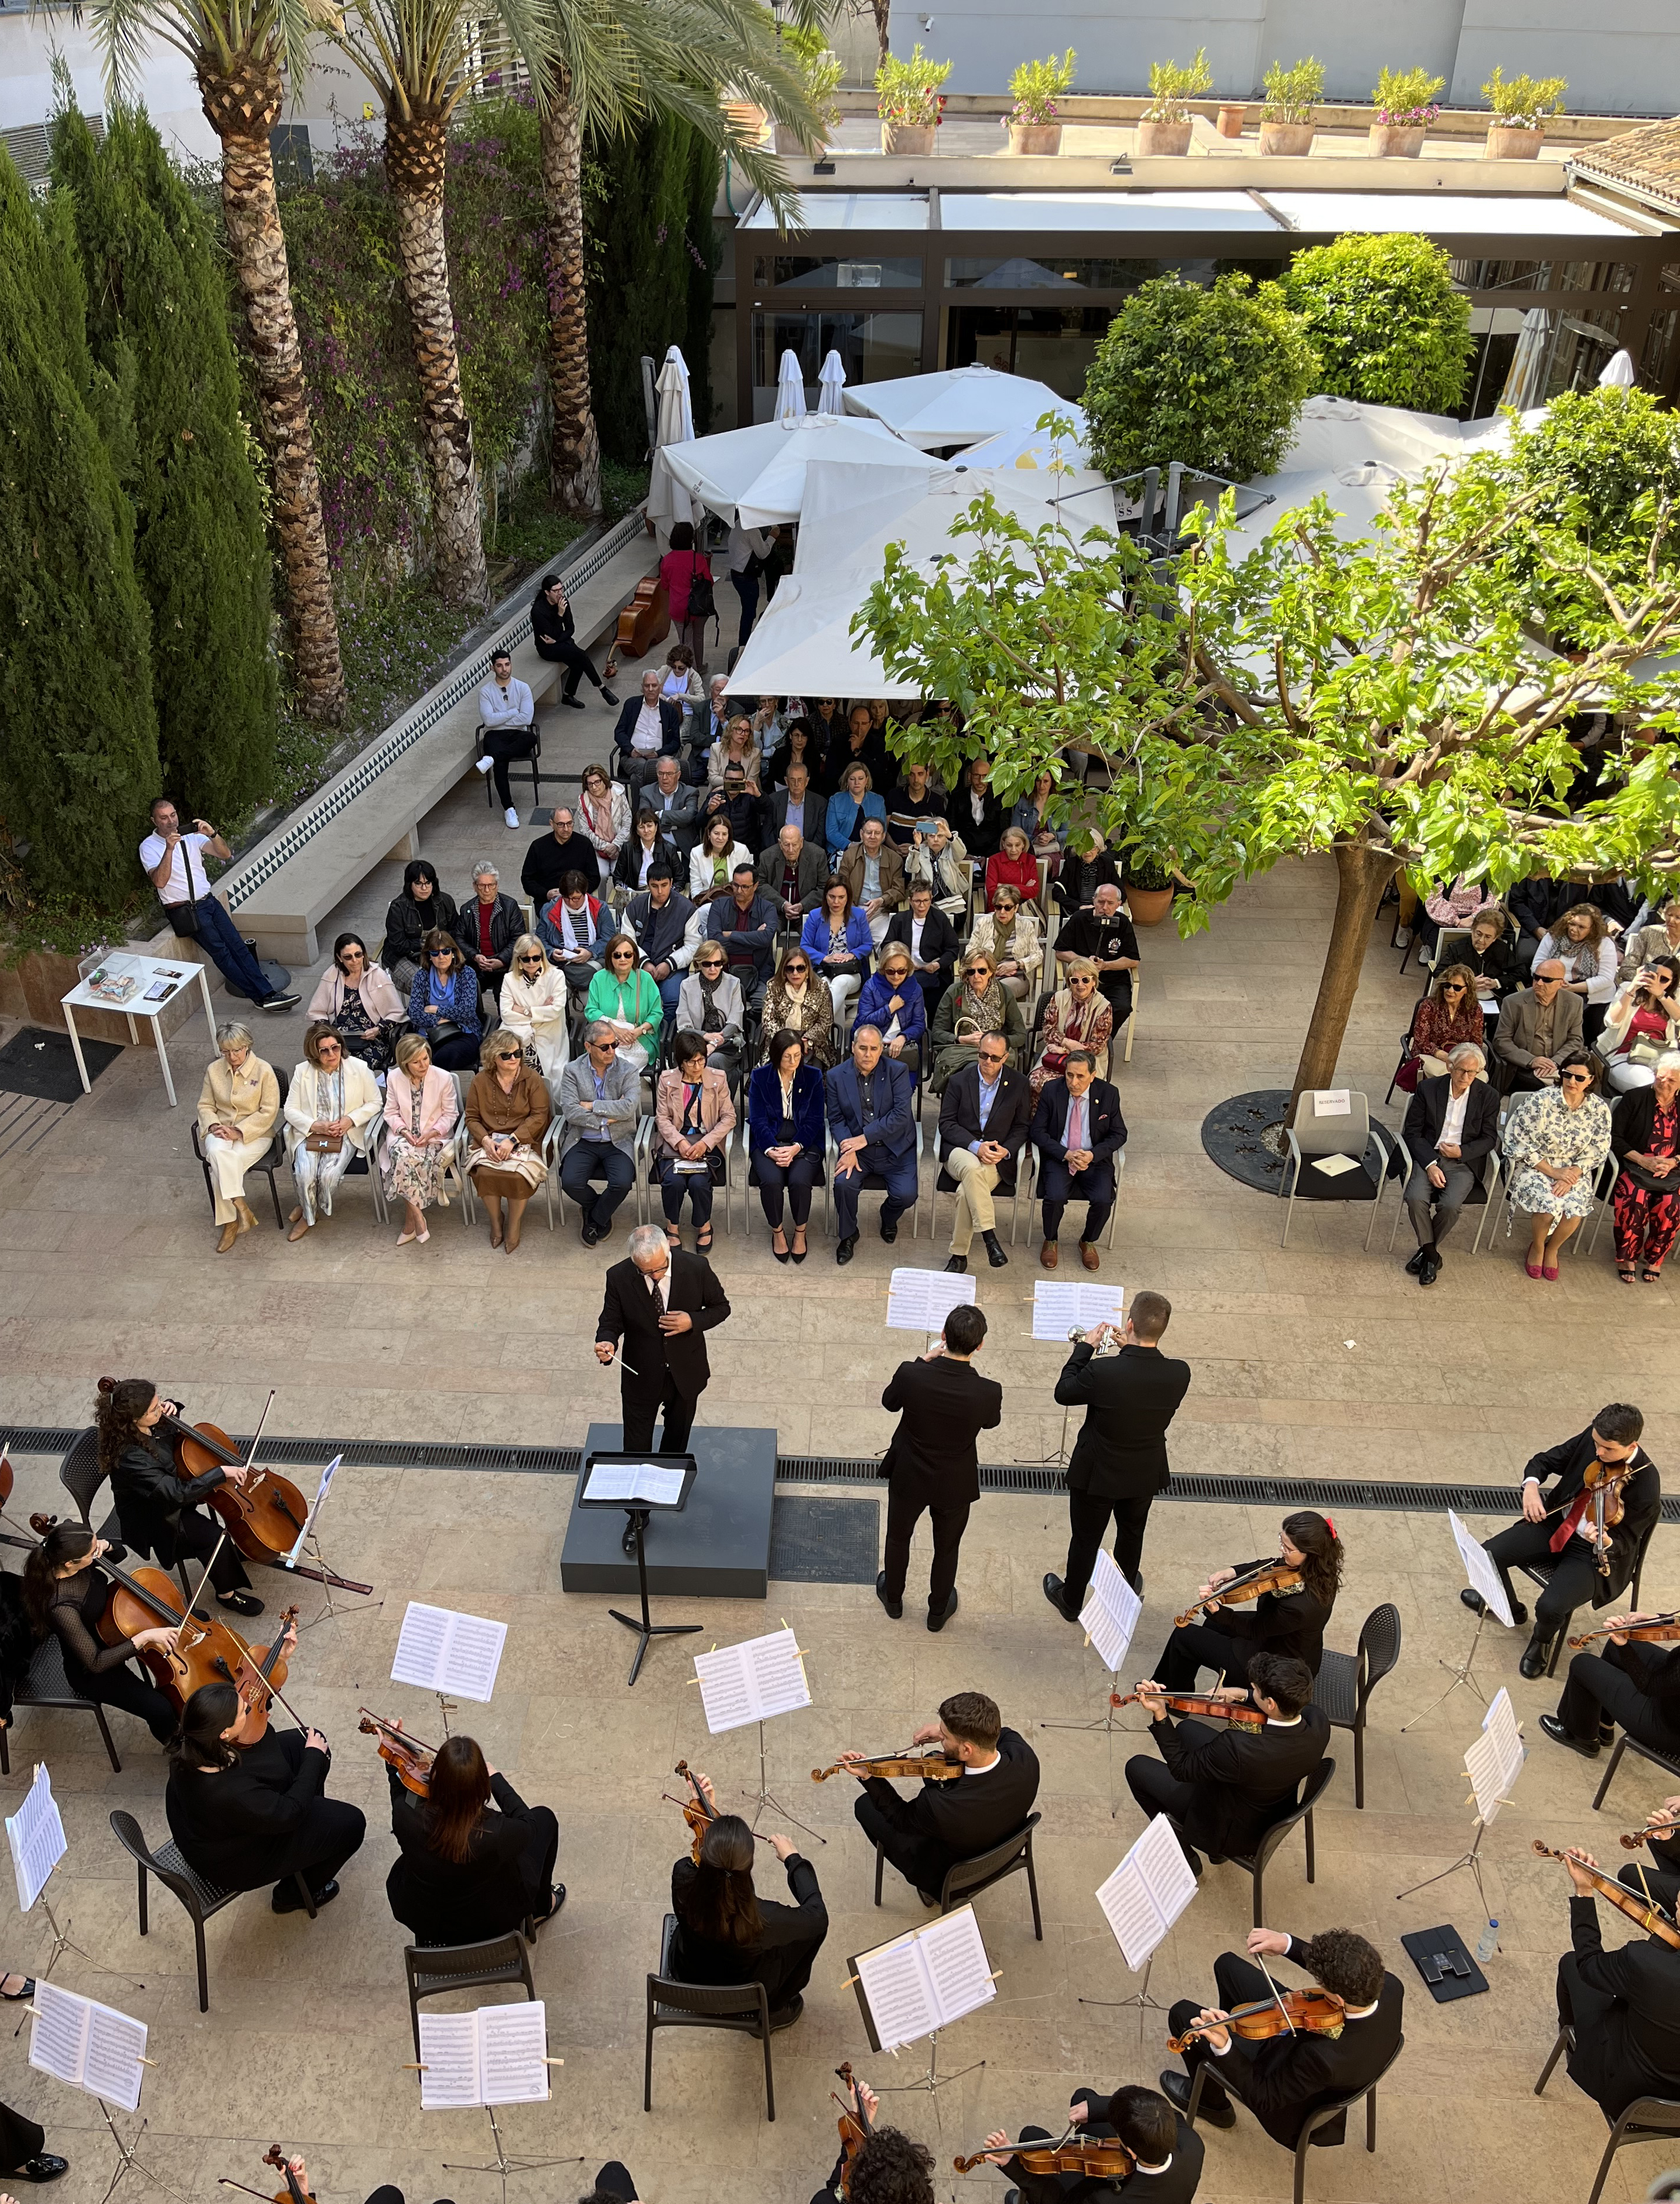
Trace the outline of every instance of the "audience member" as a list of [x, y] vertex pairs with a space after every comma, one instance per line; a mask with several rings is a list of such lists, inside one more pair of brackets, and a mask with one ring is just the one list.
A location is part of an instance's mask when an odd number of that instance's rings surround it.
[[519, 1245], [524, 1212], [530, 1195], [547, 1177], [541, 1148], [553, 1113], [548, 1091], [541, 1075], [524, 1062], [518, 1036], [504, 1028], [487, 1036], [481, 1051], [481, 1069], [467, 1093], [464, 1111], [470, 1141], [465, 1166], [489, 1216], [491, 1247], [501, 1246], [511, 1254]]
[[434, 1063], [445, 1070], [470, 1069], [476, 1062], [482, 1023], [477, 975], [464, 962], [459, 941], [435, 928], [423, 938], [424, 968], [417, 973], [410, 993], [408, 1015], [411, 1026], [429, 1042]]
[[1507, 998], [1501, 1006], [1494, 1043], [1494, 1054], [1507, 1069], [1505, 1083], [1509, 1093], [1556, 1087], [1559, 1061], [1582, 1045], [1582, 1008], [1580, 998], [1564, 990], [1565, 969], [1560, 959], [1547, 959], [1535, 964], [1531, 984]]
[[346, 1053], [360, 1059], [376, 1074], [387, 1069], [396, 1039], [406, 1022], [405, 1006], [389, 973], [370, 960], [361, 937], [346, 932], [334, 940], [332, 966], [322, 976], [307, 1007], [308, 1017], [329, 1023], [342, 1042]]
[[857, 838], [848, 846], [836, 868], [835, 877], [848, 887], [855, 908], [867, 920], [874, 947], [882, 944], [891, 915], [908, 899], [903, 858], [898, 849], [887, 840], [884, 822], [867, 816], [860, 822]]
[[1609, 1084], [1621, 1093], [1651, 1086], [1659, 1058], [1675, 1049], [1680, 1031], [1680, 957], [1668, 955], [1657, 957], [1619, 989], [1606, 1013], [1599, 1044]]
[[1121, 885], [1117, 866], [1100, 832], [1091, 829], [1071, 838], [1052, 889], [1054, 898], [1068, 917], [1093, 908], [1096, 893], [1102, 886], [1113, 886], [1118, 893]]
[[736, 868], [741, 864], [754, 865], [753, 852], [736, 839], [727, 813], [717, 810], [703, 821], [699, 843], [689, 861], [689, 894], [696, 899], [729, 892]]
[[332, 1026], [315, 1022], [304, 1036], [305, 1060], [293, 1070], [283, 1115], [290, 1132], [289, 1160], [299, 1203], [290, 1212], [288, 1240], [299, 1241], [322, 1218], [331, 1217], [334, 1194], [353, 1158], [365, 1156], [374, 1123], [383, 1105], [373, 1073], [361, 1059], [348, 1054]]
[[737, 765], [752, 795], [760, 795], [761, 750], [754, 738], [751, 720], [738, 712], [731, 717], [724, 737], [712, 744], [707, 754], [707, 777], [709, 788], [723, 787], [730, 764]]
[[932, 784], [929, 767], [919, 761], [906, 765], [903, 782], [893, 794], [888, 815], [888, 832], [894, 844], [902, 850], [914, 846], [919, 837], [930, 831], [934, 822], [945, 817], [945, 797]]
[[1657, 906], [1653, 922], [1641, 924], [1624, 939], [1618, 976], [1624, 981], [1633, 977], [1657, 957], [1680, 955], [1680, 896], [1671, 896]]
[[777, 972], [766, 988], [762, 1008], [762, 1028], [766, 1041], [786, 1030], [795, 1033], [804, 1044], [804, 1060], [824, 1072], [836, 1061], [838, 1047], [832, 996], [827, 981], [813, 969], [809, 955], [800, 946], [790, 946], [784, 951]]
[[[825, 1154], [825, 1083], [822, 1071], [805, 1058], [806, 1043], [799, 1034], [785, 1028], [771, 1034], [765, 1062], [754, 1069], [748, 1087], [748, 1115], [750, 1166], [759, 1188], [761, 1207], [772, 1233], [772, 1250], [778, 1262], [804, 1262], [808, 1251], [806, 1241], [813, 1188], [822, 1182]], [[793, 1244], [790, 1248], [784, 1224], [784, 1199], [792, 1213]]]
[[694, 655], [685, 644], [677, 644], [667, 653], [660, 693], [665, 702], [677, 704], [681, 716], [681, 733], [684, 741], [691, 738], [694, 714], [707, 706], [707, 691], [695, 666]]
[[472, 876], [473, 898], [460, 907], [456, 933], [467, 964], [476, 971], [480, 982], [498, 1001], [512, 944], [524, 930], [524, 915], [519, 904], [510, 896], [500, 891], [498, 869], [488, 859], [475, 865]]
[[1556, 880], [1545, 874], [1536, 874], [1513, 886], [1505, 899], [1508, 909], [1518, 929], [1517, 956], [1519, 969], [1530, 969], [1537, 958], [1539, 941], [1577, 898], [1577, 891], [1569, 880]]
[[849, 1006], [869, 969], [873, 941], [867, 918], [854, 908], [852, 895], [844, 880], [836, 877], [824, 889], [821, 906], [807, 915], [801, 933], [801, 945], [826, 979], [833, 1002], [836, 1025], [843, 1025]]
[[512, 675], [511, 654], [500, 648], [493, 654], [491, 678], [481, 686], [478, 696], [480, 755], [476, 770], [494, 776], [496, 796], [511, 831], [521, 824], [509, 785], [508, 764], [512, 760], [529, 758], [536, 744], [535, 709], [529, 686]]
[[985, 898], [988, 910], [995, 908], [1000, 889], [1007, 886], [1016, 889], [1018, 901], [1036, 906], [1040, 892], [1038, 868], [1025, 829], [1012, 821], [1003, 828], [998, 850], [986, 860], [985, 876]]
[[402, 890], [387, 907], [385, 937], [380, 951], [381, 962], [405, 1000], [425, 961], [424, 939], [435, 928], [453, 936], [459, 917], [457, 904], [441, 887], [436, 870], [428, 860], [416, 858], [405, 864]]
[[602, 872], [594, 844], [577, 831], [575, 813], [571, 804], [557, 803], [550, 814], [550, 832], [530, 844], [522, 866], [521, 887], [538, 912], [559, 892], [568, 874], [577, 872], [591, 894], [599, 885]]
[[[813, 788], [811, 770], [801, 758], [786, 765], [781, 783], [769, 800], [767, 826], [778, 838], [788, 826], [798, 828], [805, 843], [820, 860], [825, 854], [826, 803]], [[796, 720], [790, 735], [802, 724]]]
[[662, 754], [656, 761], [654, 785], [642, 791], [643, 807], [654, 815], [663, 850], [674, 868], [685, 868], [699, 832], [698, 791], [682, 781], [678, 760]]
[[1096, 1059], [1086, 1049], [1070, 1050], [1061, 1076], [1049, 1081], [1039, 1092], [1030, 1136], [1039, 1155], [1038, 1184], [1042, 1204], [1041, 1265], [1052, 1270], [1059, 1264], [1058, 1232], [1067, 1202], [1084, 1200], [1087, 1209], [1079, 1242], [1083, 1267], [1093, 1272], [1100, 1267], [1098, 1242], [1113, 1212], [1116, 1191], [1115, 1157], [1123, 1152], [1128, 1135], [1116, 1087], [1097, 1075]]
[[638, 892], [645, 888], [648, 872], [654, 863], [668, 862], [655, 814], [645, 808], [638, 812], [633, 822], [630, 838], [618, 855], [612, 869], [612, 883], [627, 895]]
[[740, 982], [726, 969], [726, 957], [723, 944], [707, 939], [697, 948], [690, 970], [680, 986], [676, 1015], [679, 1028], [701, 1033], [707, 1041], [708, 1068], [722, 1070], [728, 1077], [732, 1093], [738, 1086], [743, 1051], [746, 1013]]
[[961, 976], [943, 997], [931, 1026], [929, 1044], [934, 1053], [931, 1088], [938, 1096], [955, 1073], [976, 1062], [981, 1034], [992, 1029], [1003, 1034], [1012, 1063], [1020, 1063], [1026, 1034], [1019, 1005], [997, 978], [989, 957], [983, 951], [964, 957]]
[[997, 1237], [992, 1193], [1001, 1183], [1009, 1194], [1015, 1191], [1020, 1152], [1027, 1138], [1033, 1115], [1033, 1099], [1025, 1075], [1008, 1063], [1008, 1044], [1001, 1030], [985, 1029], [977, 1038], [975, 1061], [957, 1069], [944, 1084], [938, 1127], [938, 1157], [946, 1175], [955, 1183], [956, 1195], [946, 1271], [965, 1272], [974, 1232], [979, 1231], [991, 1268], [1004, 1267], [1009, 1260]]
[[692, 961], [697, 944], [696, 908], [688, 897], [677, 892], [671, 865], [661, 863], [650, 868], [646, 892], [631, 898], [623, 914], [624, 927], [634, 937], [646, 972], [659, 988], [667, 1022], [674, 1017], [683, 975]]
[[680, 1221], [684, 1191], [689, 1195], [695, 1225], [697, 1252], [708, 1253], [713, 1244], [712, 1213], [714, 1187], [724, 1182], [728, 1167], [725, 1143], [736, 1120], [725, 1074], [707, 1065], [705, 1037], [690, 1031], [678, 1030], [671, 1045], [674, 1066], [659, 1075], [655, 1105], [654, 1164], [661, 1188], [667, 1240], [672, 1247], [681, 1247]]
[[1529, 1219], [1530, 1240], [1525, 1265], [1529, 1277], [1556, 1283], [1560, 1249], [1591, 1212], [1598, 1174], [1610, 1150], [1610, 1111], [1593, 1091], [1596, 1077], [1587, 1053], [1578, 1050], [1565, 1055], [1558, 1064], [1558, 1085], [1542, 1089], [1517, 1106], [1508, 1117], [1502, 1143], [1510, 1200]]
[[218, 1024], [216, 1032], [216, 1059], [206, 1069], [197, 1108], [200, 1144], [211, 1184], [214, 1222], [221, 1228], [216, 1253], [228, 1253], [239, 1235], [252, 1228], [257, 1221], [244, 1193], [245, 1174], [268, 1153], [281, 1111], [278, 1081], [272, 1068], [256, 1056], [249, 1028], [235, 1020]]
[[1498, 908], [1498, 900], [1485, 881], [1474, 882], [1460, 873], [1446, 889], [1438, 880], [1431, 892], [1423, 896], [1415, 922], [1417, 937], [1429, 950], [1434, 948], [1441, 928], [1467, 927], [1480, 910]]
[[178, 937], [195, 942], [221, 973], [230, 991], [249, 999], [268, 1012], [294, 1007], [299, 994], [274, 988], [218, 898], [213, 896], [203, 862], [205, 849], [222, 864], [230, 863], [233, 851], [206, 820], [194, 820], [194, 832], [183, 837], [175, 804], [161, 797], [151, 804], [151, 832], [139, 844], [139, 862], [159, 899], [164, 916]]
[[1579, 998], [1582, 1006], [1582, 1038], [1588, 1046], [1596, 1041], [1615, 989], [1618, 959], [1614, 939], [1608, 934], [1603, 913], [1589, 902], [1579, 902], [1571, 906], [1541, 938], [1535, 956], [1535, 966], [1555, 957], [1564, 965], [1565, 990]]
[[991, 785], [991, 761], [982, 755], [972, 760], [946, 807], [946, 814], [955, 832], [960, 834], [972, 859], [988, 859], [998, 852], [1007, 815], [1005, 809]]
[[907, 881], [912, 886], [923, 880], [932, 886], [936, 904], [956, 926], [967, 924], [973, 881], [973, 869], [966, 848], [946, 819], [932, 819], [906, 856]]
[[1052, 803], [1056, 794], [1056, 776], [1048, 771], [1037, 776], [1032, 791], [1018, 799], [1010, 815], [1010, 823], [1020, 828], [1026, 835], [1033, 856], [1050, 860], [1053, 875], [1058, 868], [1069, 832], [1066, 821], [1052, 816]]
[[998, 888], [993, 908], [977, 920], [968, 943], [969, 952], [984, 952], [992, 963], [1000, 982], [1018, 1003], [1026, 1000], [1043, 964], [1043, 946], [1037, 912], [1024, 907], [1020, 892], [1008, 882]]
[[707, 823], [715, 815], [728, 819], [733, 840], [755, 856], [769, 838], [766, 826], [768, 806], [748, 779], [740, 760], [727, 761], [721, 785], [709, 789], [701, 802], [701, 821]]
[[760, 891], [750, 859], [733, 868], [731, 896], [714, 898], [708, 907], [704, 932], [707, 940], [722, 942], [731, 971], [740, 985], [748, 1010], [759, 1009], [772, 969], [778, 924], [778, 904]]
[[879, 1030], [865, 1025], [854, 1028], [850, 1058], [826, 1075], [827, 1119], [837, 1148], [832, 1189], [837, 1238], [836, 1260], [843, 1265], [853, 1259], [858, 1235], [858, 1204], [865, 1177], [878, 1176], [884, 1182], [885, 1197], [880, 1214], [880, 1238], [890, 1244], [896, 1240], [899, 1218], [915, 1205], [919, 1189], [917, 1137], [911, 1111], [913, 1085], [905, 1068], [884, 1055]]
[[1670, 1052], [1658, 1060], [1652, 1084], [1630, 1094], [1612, 1113], [1611, 1145], [1620, 1166], [1614, 1194], [1613, 1218], [1618, 1271], [1622, 1283], [1631, 1285], [1638, 1265], [1642, 1283], [1657, 1283], [1680, 1224], [1680, 1053]]
[[[610, 1230], [612, 1216], [635, 1182], [634, 1147], [640, 1113], [640, 1075], [618, 1061], [612, 1032], [604, 1025], [589, 1027], [584, 1054], [570, 1061], [561, 1075], [559, 1113], [564, 1122], [559, 1176], [562, 1191], [580, 1210], [583, 1244], [595, 1247]], [[591, 1191], [597, 1175], [605, 1182], [600, 1194]]]
[[588, 653], [575, 640], [575, 620], [561, 578], [553, 573], [542, 578], [533, 602], [530, 616], [535, 644], [540, 656], [547, 662], [565, 664], [568, 669], [562, 692], [562, 702], [575, 708], [584, 708], [576, 692], [580, 681], [587, 678], [600, 692], [603, 702], [615, 707], [618, 701], [597, 672]]
[[700, 780], [704, 781], [704, 757], [713, 744], [725, 737], [731, 718], [734, 716], [737, 708], [728, 697], [729, 674], [723, 672], [711, 678], [707, 689], [707, 709], [695, 714], [688, 732], [688, 743], [698, 762]]
[[874, 1025], [881, 1031], [885, 1053], [905, 1066], [914, 1080], [920, 1075], [923, 1040], [926, 1030], [926, 996], [914, 979], [909, 951], [902, 944], [887, 944], [881, 951], [877, 969], [863, 982], [856, 1013], [857, 1022]]
[[590, 984], [583, 1011], [592, 1028], [604, 1025], [613, 1034], [619, 1060], [640, 1073], [657, 1052], [657, 1038], [663, 1026], [664, 1007], [659, 985], [641, 966], [636, 940], [630, 932], [613, 934], [606, 944], [601, 964]]
[[864, 819], [876, 819], [884, 826], [886, 814], [882, 798], [874, 792], [873, 779], [867, 766], [854, 762], [844, 770], [839, 787], [827, 799], [825, 820], [825, 843], [831, 860], [837, 864], [855, 838]]
[[1475, 986], [1475, 976], [1465, 966], [1454, 963], [1438, 971], [1429, 992], [1416, 1006], [1405, 1057], [1395, 1075], [1395, 1085], [1409, 1094], [1416, 1092], [1421, 1079], [1444, 1076], [1448, 1056], [1462, 1042], [1481, 1046], [1484, 1037], [1484, 1019]]
[[912, 878], [908, 880], [908, 907], [896, 911], [889, 922], [882, 951], [897, 943], [905, 947], [910, 957], [913, 974], [926, 998], [926, 1010], [931, 1014], [954, 978], [958, 948], [957, 935], [949, 918], [937, 905], [931, 881]]
[[577, 820], [579, 829], [596, 853], [602, 880], [607, 878], [620, 850], [630, 839], [631, 819], [630, 796], [624, 785], [611, 782], [603, 766], [595, 762], [584, 767], [581, 774]]
[[583, 874], [573, 872], [561, 879], [559, 895], [537, 917], [536, 934], [551, 959], [565, 973], [574, 1010], [579, 1007], [599, 968], [612, 927], [611, 909], [586, 890]]
[[406, 1033], [397, 1043], [395, 1064], [387, 1077], [385, 1100], [386, 1144], [384, 1159], [387, 1196], [405, 1205], [405, 1220], [398, 1247], [429, 1239], [424, 1212], [444, 1199], [442, 1173], [452, 1147], [459, 1107], [457, 1084], [450, 1074], [434, 1066], [429, 1043], [418, 1034]]
[[776, 842], [761, 852], [757, 863], [757, 878], [764, 892], [778, 905], [780, 927], [796, 931], [810, 911], [819, 908], [830, 871], [819, 844], [807, 843], [797, 822], [781, 826]]
[[741, 607], [736, 649], [744, 649], [754, 624], [763, 570], [773, 544], [771, 531], [745, 527], [738, 519], [730, 528], [727, 550], [730, 580]]
[[503, 1028], [519, 1040], [525, 1063], [549, 1081], [556, 1079], [569, 1057], [568, 1023], [569, 992], [564, 971], [549, 963], [541, 941], [533, 933], [524, 933], [512, 944], [500, 1005]]
[[1469, 939], [1456, 940], [1452, 946], [1452, 959], [1471, 973], [1484, 1018], [1497, 1016], [1502, 1000], [1517, 984], [1516, 954], [1504, 908], [1494, 904], [1476, 914], [1471, 921]]
[[[825, 799], [829, 743], [824, 731], [824, 723], [816, 714], [807, 713], [790, 720], [783, 749], [777, 757], [772, 779], [784, 787], [789, 785], [789, 776], [796, 766], [802, 766], [807, 773], [809, 797], [821, 808]], [[820, 830], [813, 825], [807, 832], [810, 840], [820, 840]]]
[[689, 645], [697, 666], [705, 668], [705, 630], [713, 617], [713, 572], [708, 558], [697, 548], [694, 527], [688, 522], [677, 522], [671, 530], [669, 549], [659, 562], [658, 572], [666, 589], [671, 625], [678, 639]]
[[854, 703], [837, 738], [828, 749], [829, 794], [832, 797], [843, 788], [850, 767], [860, 765], [868, 773], [870, 788], [888, 777], [890, 767], [884, 741], [875, 726], [867, 703]]
[[1062, 1075], [1069, 1053], [1077, 1047], [1091, 1056], [1097, 1080], [1106, 1080], [1109, 1070], [1109, 1046], [1113, 1028], [1113, 1012], [1099, 991], [1097, 969], [1089, 958], [1074, 956], [1061, 965], [1061, 984], [1045, 1007], [1040, 1033], [1041, 1050], [1029, 1075], [1035, 1098], [1041, 1094], [1047, 1081]]
[[1499, 1099], [1482, 1075], [1486, 1059], [1481, 1046], [1466, 1040], [1449, 1050], [1445, 1074], [1423, 1077], [1407, 1110], [1402, 1134], [1411, 1164], [1402, 1194], [1418, 1245], [1406, 1268], [1425, 1288], [1435, 1283], [1441, 1267], [1440, 1245], [1452, 1230], [1499, 1135]]

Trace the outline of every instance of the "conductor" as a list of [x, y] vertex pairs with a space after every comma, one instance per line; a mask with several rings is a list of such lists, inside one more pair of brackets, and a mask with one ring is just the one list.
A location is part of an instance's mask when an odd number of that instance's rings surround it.
[[627, 1257], [607, 1270], [595, 1352], [601, 1366], [611, 1366], [621, 1342], [624, 1351], [621, 1379], [624, 1451], [633, 1455], [653, 1450], [655, 1420], [664, 1414], [659, 1452], [685, 1452], [700, 1395], [710, 1377], [704, 1333], [729, 1318], [731, 1306], [719, 1281], [705, 1257], [668, 1247], [664, 1230], [650, 1225], [636, 1227], [627, 1237]]

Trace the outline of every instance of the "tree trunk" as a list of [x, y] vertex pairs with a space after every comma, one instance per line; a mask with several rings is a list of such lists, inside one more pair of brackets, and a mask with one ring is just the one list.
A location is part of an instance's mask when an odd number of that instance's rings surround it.
[[890, 0], [873, 0], [873, 11], [877, 32], [879, 62], [884, 66], [890, 56]]
[[[583, 258], [584, 233], [581, 169], [582, 116], [570, 96], [570, 80], [554, 88], [549, 112], [541, 124], [541, 160], [547, 222], [546, 256], [548, 296], [548, 362], [552, 412], [551, 489], [561, 511], [579, 518], [593, 518], [600, 510], [600, 454], [591, 402]], [[635, 271], [621, 271], [629, 281]]]
[[412, 327], [422, 401], [422, 424], [432, 489], [432, 531], [435, 577], [441, 595], [450, 603], [481, 607], [488, 601], [488, 580], [483, 548], [480, 493], [470, 421], [464, 406], [443, 223], [447, 150], [445, 122], [436, 113], [400, 118], [387, 114], [385, 160], [395, 210], [405, 294]]
[[274, 514], [286, 582], [287, 617], [299, 704], [307, 718], [316, 724], [336, 724], [343, 716], [346, 696], [316, 459], [297, 328], [291, 300], [287, 251], [277, 206], [269, 134], [281, 105], [281, 75], [272, 63], [247, 57], [235, 72], [223, 72], [201, 55], [196, 70], [204, 114], [222, 142], [223, 216], [241, 297], [257, 384], [261, 430], [271, 471]]
[[1398, 868], [1393, 857], [1358, 843], [1338, 843], [1333, 846], [1338, 870], [1337, 902], [1316, 1003], [1293, 1082], [1286, 1122], [1292, 1120], [1297, 1098], [1306, 1088], [1322, 1088], [1333, 1085], [1340, 1047], [1357, 992], [1372, 923], [1385, 888]]

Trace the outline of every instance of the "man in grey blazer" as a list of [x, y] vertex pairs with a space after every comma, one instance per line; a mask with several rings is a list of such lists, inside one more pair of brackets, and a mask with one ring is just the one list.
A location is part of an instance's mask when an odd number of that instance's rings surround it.
[[[589, 1028], [585, 1054], [567, 1063], [560, 1078], [558, 1108], [565, 1127], [561, 1146], [560, 1180], [562, 1190], [579, 1208], [583, 1217], [582, 1237], [585, 1246], [595, 1246], [608, 1232], [612, 1216], [634, 1183], [634, 1144], [640, 1112], [640, 1076], [631, 1064], [618, 1058], [612, 1028], [604, 1020]], [[592, 1190], [597, 1175], [606, 1182], [599, 1194]]]
[[757, 880], [765, 894], [778, 904], [783, 928], [799, 928], [806, 915], [819, 908], [830, 876], [825, 852], [806, 839], [796, 825], [784, 825], [779, 831], [777, 841], [760, 854], [756, 865]]
[[679, 859], [685, 873], [689, 856], [699, 838], [699, 791], [682, 782], [679, 760], [663, 754], [657, 761], [654, 784], [640, 791], [639, 807], [651, 810], [658, 820], [660, 838], [672, 861]]
[[1508, 996], [1500, 1010], [1494, 1045], [1494, 1054], [1506, 1069], [1506, 1087], [1509, 1092], [1531, 1091], [1558, 1083], [1558, 1062], [1582, 1044], [1582, 998], [1565, 988], [1565, 969], [1561, 960], [1553, 958], [1535, 966], [1530, 986]]

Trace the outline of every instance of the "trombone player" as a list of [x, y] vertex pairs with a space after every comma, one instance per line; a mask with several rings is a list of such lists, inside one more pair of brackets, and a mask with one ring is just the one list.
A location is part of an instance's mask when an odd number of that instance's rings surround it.
[[[1058, 1405], [1087, 1409], [1068, 1469], [1070, 1539], [1064, 1576], [1044, 1575], [1044, 1595], [1063, 1620], [1076, 1624], [1097, 1551], [1113, 1518], [1117, 1564], [1139, 1597], [1144, 1593], [1140, 1560], [1151, 1502], [1170, 1481], [1165, 1435], [1192, 1380], [1188, 1363], [1163, 1355], [1159, 1344], [1171, 1318], [1171, 1303], [1160, 1293], [1144, 1289], [1133, 1296], [1123, 1325], [1103, 1324], [1075, 1341], [1053, 1395]], [[1111, 1341], [1118, 1348], [1112, 1354], [1103, 1351]]]

